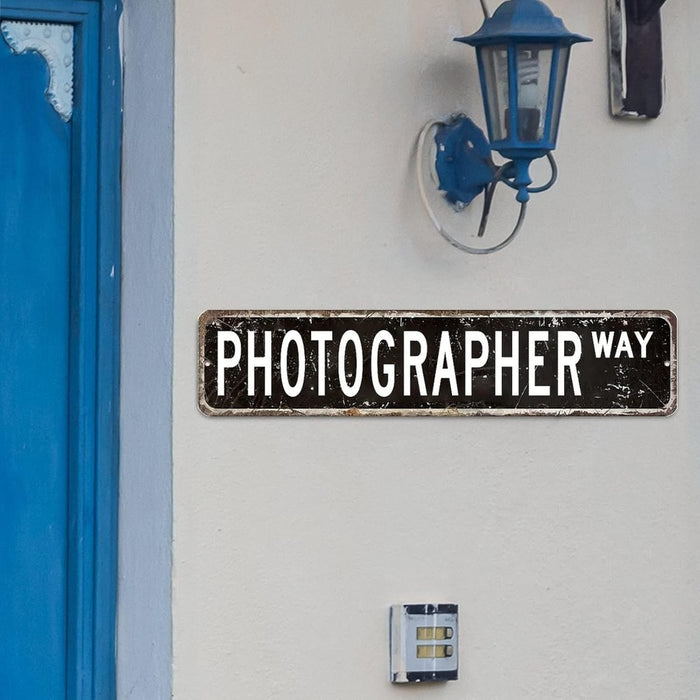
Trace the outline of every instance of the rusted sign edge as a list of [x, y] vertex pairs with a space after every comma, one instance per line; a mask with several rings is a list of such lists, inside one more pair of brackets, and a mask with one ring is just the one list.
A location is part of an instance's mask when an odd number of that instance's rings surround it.
[[[643, 416], [665, 417], [673, 415], [678, 407], [677, 372], [677, 336], [678, 322], [675, 313], [669, 310], [617, 310], [611, 311], [539, 310], [419, 310], [234, 310], [206, 310], [199, 316], [198, 329], [198, 408], [205, 417], [230, 416], [261, 416], [274, 417], [289, 416], [418, 417], [438, 416], [443, 417], [533, 417], [618, 416], [622, 417]], [[528, 317], [625, 318], [663, 318], [670, 326], [670, 378], [671, 388], [669, 404], [659, 409], [564, 409], [546, 408], [512, 409], [487, 408], [483, 409], [450, 408], [432, 409], [387, 409], [351, 407], [347, 409], [300, 409], [278, 408], [242, 409], [214, 409], [206, 402], [204, 386], [204, 344], [206, 327], [214, 319], [222, 317], [269, 317], [290, 318], [301, 317], [328, 317], [381, 318], [399, 316], [410, 318], [433, 317], [514, 318]]]

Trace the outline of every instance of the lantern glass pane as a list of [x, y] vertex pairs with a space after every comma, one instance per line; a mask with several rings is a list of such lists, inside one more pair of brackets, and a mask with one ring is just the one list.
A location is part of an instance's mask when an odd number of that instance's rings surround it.
[[484, 98], [487, 108], [487, 115], [491, 141], [505, 140], [508, 136], [507, 120], [509, 99], [508, 60], [508, 50], [506, 45], [495, 45], [480, 48], [482, 61], [485, 92]]
[[521, 44], [517, 48], [518, 119], [518, 140], [525, 142], [537, 142], [544, 138], [551, 73], [553, 50], [552, 45], [532, 44]]
[[558, 63], [556, 67], [556, 74], [554, 78], [554, 97], [552, 105], [552, 122], [550, 140], [556, 144], [560, 120], [565, 85], [570, 51], [570, 47], [566, 46], [559, 49], [559, 56]]

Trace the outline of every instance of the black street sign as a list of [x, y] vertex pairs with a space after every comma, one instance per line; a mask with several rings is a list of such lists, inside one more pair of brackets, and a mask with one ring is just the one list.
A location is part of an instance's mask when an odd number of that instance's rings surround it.
[[670, 415], [676, 409], [676, 317], [669, 311], [478, 312], [474, 311], [206, 311], [200, 318], [199, 345], [199, 407], [205, 415]]

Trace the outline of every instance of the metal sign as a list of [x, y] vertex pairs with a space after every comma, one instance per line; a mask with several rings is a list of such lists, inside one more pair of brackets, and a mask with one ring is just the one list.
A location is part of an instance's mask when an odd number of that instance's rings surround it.
[[667, 415], [676, 409], [676, 317], [669, 311], [568, 312], [378, 311], [207, 311], [200, 318], [199, 345], [199, 407], [207, 415]]

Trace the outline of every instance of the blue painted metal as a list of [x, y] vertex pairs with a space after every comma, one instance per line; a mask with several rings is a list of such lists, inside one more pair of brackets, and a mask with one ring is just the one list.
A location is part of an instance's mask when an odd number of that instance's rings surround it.
[[554, 104], [561, 49], [560, 45], [554, 45], [553, 50], [548, 93], [544, 132], [545, 137], [556, 144], [557, 134], [552, 134], [552, 126], [554, 119]]
[[[515, 184], [518, 190], [517, 201], [524, 202], [529, 201], [528, 185], [532, 183], [529, 174], [529, 165], [532, 160], [542, 157], [556, 148], [557, 135], [551, 127], [557, 116], [553, 111], [558, 108], [554, 101], [554, 87], [559, 61], [560, 49], [577, 43], [592, 41], [587, 37], [567, 31], [563, 22], [540, 0], [506, 0], [495, 12], [492, 17], [487, 18], [480, 29], [471, 35], [454, 39], [476, 47], [485, 113], [489, 115], [489, 100], [484, 62], [481, 52], [484, 47], [502, 46], [507, 49], [508, 58], [509, 102], [508, 112], [509, 126], [506, 138], [495, 139], [491, 127], [491, 119], [487, 119], [492, 149], [497, 151], [506, 158], [514, 161]], [[520, 138], [518, 103], [518, 75], [517, 56], [518, 48], [527, 43], [553, 48], [553, 54], [548, 83], [550, 87], [545, 118], [545, 128], [539, 140], [526, 141]]]
[[[541, 186], [531, 187], [532, 182], [529, 172], [530, 159], [517, 159], [505, 164], [504, 169], [500, 174], [491, 157], [491, 148], [487, 139], [482, 130], [470, 119], [464, 115], [459, 115], [446, 124], [441, 125], [436, 129], [435, 140], [437, 148], [435, 166], [438, 179], [438, 189], [444, 192], [446, 200], [458, 208], [468, 205], [492, 183], [497, 176], [500, 181], [519, 192], [516, 198], [520, 202], [528, 200], [530, 194], [544, 192], [556, 183], [557, 173], [555, 162], [551, 160], [553, 172], [549, 182]], [[522, 192], [528, 199], [522, 200]]]
[[481, 28], [473, 34], [454, 40], [476, 46], [504, 44], [510, 41], [522, 43], [558, 43], [562, 45], [571, 45], [575, 43], [592, 41], [587, 37], [569, 32], [560, 18], [556, 17], [547, 5], [539, 0], [508, 0], [499, 6], [491, 17], [486, 18]]
[[491, 157], [491, 149], [483, 131], [465, 116], [461, 115], [449, 123], [438, 127], [435, 137], [437, 148], [435, 164], [439, 182], [439, 189], [445, 192], [445, 198], [453, 205], [467, 205], [484, 190], [493, 179], [495, 170]]
[[529, 201], [530, 197], [529, 186], [533, 183], [529, 173], [529, 167], [531, 162], [531, 158], [514, 158], [511, 170], [504, 175], [511, 181], [513, 188], [517, 190], [516, 200], [522, 203]]
[[[501, 141], [493, 141], [492, 148], [496, 149], [495, 143], [505, 143], [506, 147], [513, 143], [519, 143], [518, 135], [520, 131], [518, 123], [519, 114], [518, 105], [518, 81], [517, 58], [516, 51], [512, 50], [508, 50], [508, 82], [509, 104], [508, 113], [509, 122], [508, 131], [510, 137]], [[503, 150], [499, 147], [499, 151], [503, 156]], [[509, 154], [507, 157], [514, 157]]]
[[0, 7], [1, 19], [73, 23], [76, 29], [76, 103], [72, 122], [64, 124], [44, 97], [48, 69], [39, 55], [15, 56], [0, 45], [0, 64], [5, 98], [0, 115], [0, 131], [8, 143], [0, 170], [0, 297], [0, 390], [5, 398], [0, 404], [0, 478], [7, 487], [0, 491], [0, 558], [3, 562], [0, 588], [0, 697], [44, 700], [114, 698], [114, 627], [116, 596], [117, 398], [118, 390], [120, 72], [117, 26], [121, 3], [92, 0], [10, 0]]

